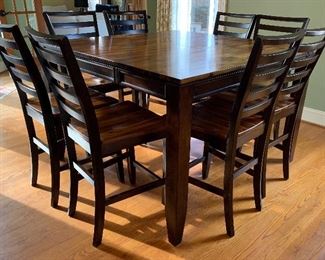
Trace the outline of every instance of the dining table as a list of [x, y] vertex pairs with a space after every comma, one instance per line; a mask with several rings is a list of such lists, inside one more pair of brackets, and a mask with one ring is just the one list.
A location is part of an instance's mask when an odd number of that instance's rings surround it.
[[131, 35], [123, 35], [83, 38], [70, 40], [72, 48], [77, 58], [82, 70], [87, 71], [95, 75], [112, 80], [122, 87], [128, 87], [166, 100], [166, 117], [168, 132], [166, 140], [166, 155], [165, 210], [169, 242], [175, 246], [179, 244], [182, 240], [186, 218], [188, 199], [188, 185], [192, 106], [193, 102], [227, 89], [239, 82], [253, 46], [254, 41], [246, 39], [240, 39], [224, 36], [205, 33], [172, 31]]

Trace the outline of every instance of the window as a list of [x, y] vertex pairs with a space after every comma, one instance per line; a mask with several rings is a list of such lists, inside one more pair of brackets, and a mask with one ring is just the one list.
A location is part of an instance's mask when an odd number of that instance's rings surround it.
[[175, 30], [185, 31], [200, 32], [208, 32], [212, 34], [216, 15], [218, 8], [218, 0], [183, 0], [181, 1], [174, 1], [172, 8], [172, 29]]

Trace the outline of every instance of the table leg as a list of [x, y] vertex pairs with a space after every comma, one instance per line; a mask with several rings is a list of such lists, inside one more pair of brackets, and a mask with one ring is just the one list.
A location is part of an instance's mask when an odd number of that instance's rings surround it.
[[169, 134], [166, 141], [166, 217], [169, 242], [175, 246], [179, 244], [182, 240], [182, 239], [186, 216], [188, 195], [189, 154], [190, 150], [191, 123], [192, 105], [192, 96], [191, 89], [186, 87], [172, 86], [167, 87], [167, 120], [169, 127]]

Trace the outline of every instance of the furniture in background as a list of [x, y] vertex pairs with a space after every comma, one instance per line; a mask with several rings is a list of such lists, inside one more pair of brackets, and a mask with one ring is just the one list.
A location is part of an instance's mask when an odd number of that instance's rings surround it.
[[[291, 150], [292, 149], [295, 136], [298, 133], [301, 116], [299, 109], [303, 107], [309, 79], [325, 47], [325, 28], [319, 29], [308, 29], [305, 34], [304, 41], [300, 46], [286, 78], [282, 89], [280, 93], [280, 97], [275, 109], [273, 123], [276, 130], [273, 135], [273, 139], [270, 140], [269, 147], [275, 147], [283, 152], [282, 162], [283, 166], [283, 176], [286, 181], [289, 177], [289, 169]], [[262, 196], [266, 197], [266, 165], [267, 161], [265, 160], [264, 165], [262, 183]], [[279, 121], [284, 120], [284, 126], [280, 135], [279, 133]]]
[[252, 14], [241, 14], [235, 13], [217, 12], [214, 29], [213, 33], [216, 35], [224, 35], [233, 37], [249, 39], [250, 38], [254, 28], [255, 19], [256, 15]]
[[107, 28], [110, 35], [131, 34], [138, 34], [147, 33], [148, 31], [147, 15], [145, 10], [138, 11], [115, 12], [113, 13], [108, 11], [104, 11], [104, 16]]
[[[35, 31], [28, 26], [27, 31], [31, 39], [32, 44], [40, 60], [58, 102], [62, 115], [70, 166], [70, 193], [69, 216], [75, 215], [78, 193], [78, 182], [83, 178], [95, 187], [95, 213], [93, 245], [97, 246], [101, 243], [104, 225], [105, 206], [158, 187], [165, 183], [164, 177], [160, 177], [147, 169], [149, 173], [155, 177], [154, 181], [111, 196], [105, 194], [105, 188], [104, 167], [117, 163], [117, 158], [111, 156], [117, 153], [124, 158], [128, 158], [129, 176], [131, 184], [135, 184], [136, 178], [135, 165], [140, 165], [135, 160], [134, 146], [166, 137], [166, 122], [165, 118], [157, 115], [150, 111], [145, 109], [130, 101], [116, 103], [110, 106], [96, 105], [92, 103], [85, 83], [68, 39], [64, 37], [46, 35]], [[79, 160], [76, 151], [76, 144], [90, 155], [90, 161]], [[59, 72], [56, 65], [64, 66], [66, 70]], [[120, 153], [123, 148], [127, 152]]]

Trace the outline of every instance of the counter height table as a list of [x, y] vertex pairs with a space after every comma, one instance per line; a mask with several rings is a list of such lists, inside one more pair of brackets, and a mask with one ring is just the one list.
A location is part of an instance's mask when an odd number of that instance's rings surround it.
[[167, 121], [169, 133], [166, 142], [166, 217], [169, 242], [177, 246], [182, 240], [187, 208], [188, 190], [189, 158], [190, 146], [192, 101], [210, 95], [216, 92], [224, 90], [235, 81], [239, 80], [248, 58], [254, 41], [200, 33], [171, 31], [172, 32], [151, 33], [139, 35], [125, 36], [96, 37], [71, 40], [71, 44], [82, 68], [96, 75], [111, 79], [120, 85], [133, 88], [163, 99], [167, 101]]

